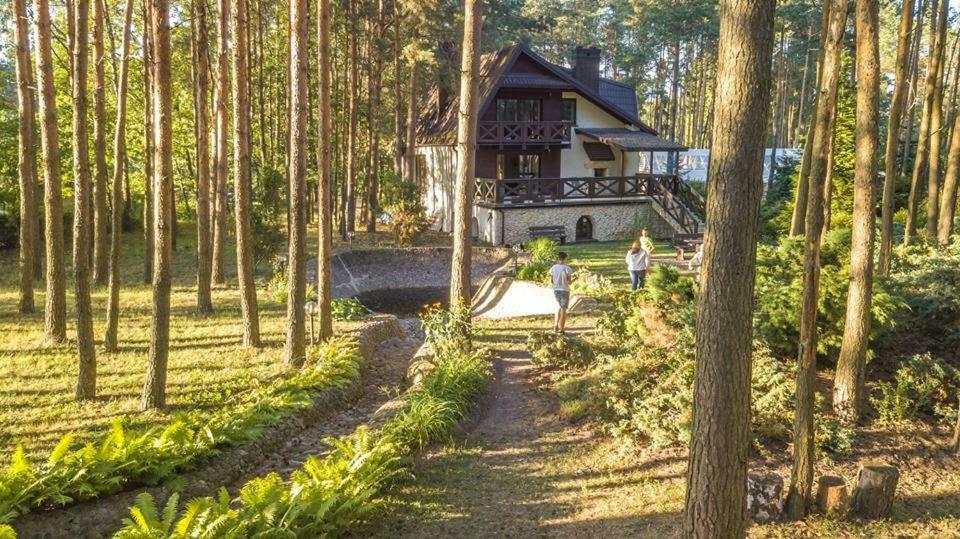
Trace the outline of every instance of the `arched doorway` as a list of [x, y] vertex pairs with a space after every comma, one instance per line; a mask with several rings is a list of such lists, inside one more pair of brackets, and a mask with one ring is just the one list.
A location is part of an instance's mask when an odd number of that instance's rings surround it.
[[576, 226], [575, 241], [586, 241], [593, 240], [593, 230], [594, 228], [592, 219], [587, 216], [581, 216], [578, 220]]

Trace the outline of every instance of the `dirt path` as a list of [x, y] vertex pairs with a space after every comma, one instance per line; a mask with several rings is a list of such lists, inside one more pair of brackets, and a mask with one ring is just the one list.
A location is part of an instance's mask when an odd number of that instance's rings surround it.
[[364, 377], [364, 385], [361, 397], [350, 407], [333, 415], [328, 419], [302, 431], [298, 436], [290, 438], [278, 452], [261, 462], [256, 468], [232, 485], [231, 492], [235, 493], [251, 478], [275, 472], [286, 478], [305, 461], [308, 456], [317, 456], [325, 454], [330, 450], [324, 439], [350, 434], [360, 424], [367, 423], [379, 407], [402, 391], [402, 385], [408, 362], [424, 340], [417, 319], [402, 319], [400, 322], [405, 334], [403, 338], [392, 338], [380, 343]]
[[[570, 424], [558, 415], [555, 397], [539, 383], [539, 375], [521, 343], [532, 328], [543, 329], [542, 321], [512, 321], [489, 326], [484, 338], [501, 354], [495, 366], [495, 378], [477, 423], [462, 439], [426, 454], [413, 469], [414, 479], [402, 486], [398, 495], [388, 501], [385, 513], [370, 520], [383, 523], [377, 529], [361, 530], [358, 536], [423, 537], [563, 537], [671, 536], [682, 502], [682, 455], [669, 453], [638, 466], [636, 458], [620, 457], [602, 438], [585, 429]], [[649, 490], [658, 503], [651, 504], [648, 496], [636, 496], [638, 488]]]

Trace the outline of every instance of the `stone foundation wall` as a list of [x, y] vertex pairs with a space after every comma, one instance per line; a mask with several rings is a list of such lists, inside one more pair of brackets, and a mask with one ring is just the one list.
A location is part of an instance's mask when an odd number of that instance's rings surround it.
[[651, 201], [640, 201], [635, 203], [519, 208], [502, 209], [504, 222], [502, 243], [511, 245], [531, 240], [528, 228], [536, 226], [564, 226], [568, 243], [575, 241], [578, 220], [585, 215], [593, 222], [593, 239], [599, 241], [624, 240], [635, 238], [643, 226], [649, 227], [651, 236], [657, 239], [671, 238], [676, 231], [653, 209]]

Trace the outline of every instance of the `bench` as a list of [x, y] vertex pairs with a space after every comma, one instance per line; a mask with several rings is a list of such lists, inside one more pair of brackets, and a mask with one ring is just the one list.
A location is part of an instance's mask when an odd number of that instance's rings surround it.
[[671, 243], [676, 249], [677, 253], [677, 260], [684, 260], [685, 251], [689, 249], [694, 249], [698, 246], [703, 244], [703, 233], [685, 233], [681, 234], [674, 234]]
[[566, 234], [565, 227], [561, 225], [557, 226], [541, 226], [529, 227], [529, 233], [532, 240], [541, 237], [548, 238], [555, 241], [560, 244], [564, 244], [566, 239]]

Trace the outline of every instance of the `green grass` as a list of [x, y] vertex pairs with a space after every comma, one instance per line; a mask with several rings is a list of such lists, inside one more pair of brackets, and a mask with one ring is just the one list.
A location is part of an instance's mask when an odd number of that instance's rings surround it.
[[[625, 241], [597, 242], [561, 245], [561, 249], [569, 254], [569, 264], [575, 268], [586, 267], [593, 272], [598, 273], [609, 279], [616, 285], [629, 286], [630, 278], [626, 268], [625, 256], [633, 241]], [[672, 259], [675, 255], [675, 251], [668, 241], [656, 241], [653, 259]]]
[[[81, 403], [73, 400], [77, 363], [75, 345], [50, 346], [43, 343], [43, 282], [36, 283], [38, 313], [26, 316], [17, 314], [17, 254], [15, 250], [0, 251], [0, 408], [0, 465], [8, 463], [17, 444], [23, 444], [29, 458], [44, 457], [65, 434], [74, 433], [78, 442], [89, 441], [108, 429], [117, 418], [136, 428], [164, 423], [177, 411], [218, 408], [224, 396], [246, 391], [275, 379], [285, 372], [279, 356], [284, 338], [285, 306], [274, 302], [260, 290], [260, 323], [264, 347], [256, 352], [241, 349], [241, 326], [233, 245], [228, 245], [227, 283], [213, 289], [215, 315], [202, 317], [195, 314], [196, 281], [194, 230], [192, 223], [179, 223], [181, 233], [174, 256], [170, 353], [167, 383], [167, 409], [162, 412], [138, 412], [139, 397], [144, 380], [150, 338], [152, 311], [152, 287], [143, 282], [143, 243], [137, 233], [125, 235], [121, 269], [123, 287], [121, 294], [120, 352], [110, 355], [97, 348], [97, 400]], [[107, 289], [95, 288], [92, 296], [95, 334], [99, 341], [104, 333]], [[75, 339], [75, 316], [71, 268], [67, 270], [68, 339]], [[260, 286], [270, 270], [262, 264], [258, 276]], [[338, 324], [337, 334], [349, 328], [349, 324]]]

